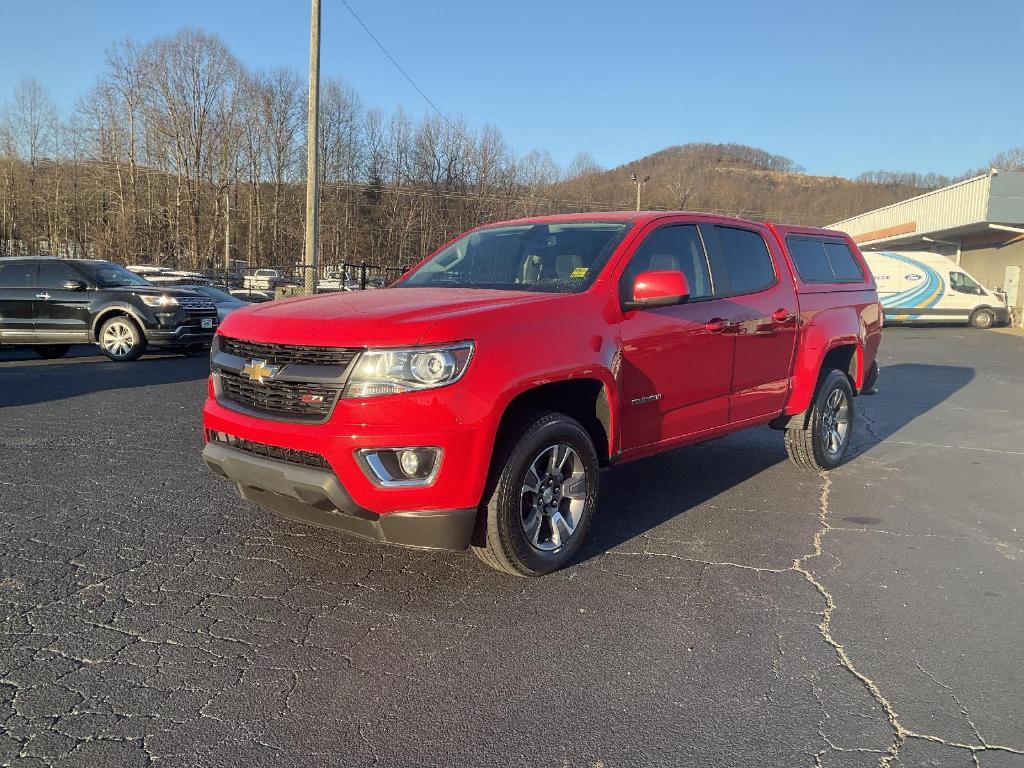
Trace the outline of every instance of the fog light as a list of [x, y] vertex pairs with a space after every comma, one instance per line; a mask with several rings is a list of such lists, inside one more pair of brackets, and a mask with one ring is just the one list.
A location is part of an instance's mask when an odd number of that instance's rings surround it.
[[356, 451], [356, 457], [365, 474], [376, 484], [386, 487], [419, 486], [431, 485], [439, 470], [443, 454], [441, 448], [431, 447], [410, 447], [408, 448], [373, 449], [363, 449]]
[[401, 471], [408, 477], [411, 478], [416, 476], [419, 465], [419, 458], [415, 450], [403, 450], [400, 454], [399, 459]]

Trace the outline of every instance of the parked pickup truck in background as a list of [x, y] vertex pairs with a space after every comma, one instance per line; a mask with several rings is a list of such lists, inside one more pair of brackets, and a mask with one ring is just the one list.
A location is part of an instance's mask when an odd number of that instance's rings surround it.
[[[442, 247], [388, 289], [292, 299], [238, 311], [227, 318], [214, 340], [209, 395], [204, 408], [205, 462], [234, 482], [243, 496], [288, 517], [382, 541], [433, 549], [473, 549], [485, 563], [512, 574], [539, 575], [560, 567], [576, 553], [595, 515], [600, 469], [758, 425], [781, 429], [788, 453], [799, 466], [820, 472], [839, 465], [852, 439], [855, 395], [873, 387], [883, 318], [874, 282], [856, 245], [843, 233], [696, 214], [628, 212], [534, 218], [480, 227]], [[629, 515], [630, 509], [611, 509], [604, 514]]]

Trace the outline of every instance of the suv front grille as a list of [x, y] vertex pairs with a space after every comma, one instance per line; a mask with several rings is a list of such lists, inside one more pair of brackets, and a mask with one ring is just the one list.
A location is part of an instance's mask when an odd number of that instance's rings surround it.
[[179, 305], [182, 309], [189, 310], [199, 310], [216, 311], [215, 303], [209, 297], [191, 296], [183, 296], [176, 296]]
[[214, 430], [207, 430], [208, 441], [232, 447], [253, 455], [316, 468], [330, 470], [330, 465], [323, 457], [315, 453], [293, 449], [282, 448], [252, 441]]
[[317, 422], [325, 420], [330, 414], [340, 390], [315, 384], [295, 382], [272, 382], [256, 383], [233, 372], [222, 369], [219, 373], [222, 394], [225, 398], [255, 411], [277, 415], [291, 419]]
[[219, 339], [220, 351], [242, 358], [262, 360], [274, 365], [286, 365], [290, 364], [309, 365], [338, 366], [347, 367], [358, 353], [359, 349], [290, 345], [245, 341], [221, 335]]

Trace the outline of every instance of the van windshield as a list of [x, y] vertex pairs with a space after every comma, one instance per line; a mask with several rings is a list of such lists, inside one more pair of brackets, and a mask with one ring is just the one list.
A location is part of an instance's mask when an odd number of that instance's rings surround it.
[[397, 283], [395, 287], [425, 287], [482, 288], [538, 292], [579, 293], [591, 285], [632, 224], [631, 220], [523, 224], [486, 228], [468, 234], [437, 253], [415, 271]]

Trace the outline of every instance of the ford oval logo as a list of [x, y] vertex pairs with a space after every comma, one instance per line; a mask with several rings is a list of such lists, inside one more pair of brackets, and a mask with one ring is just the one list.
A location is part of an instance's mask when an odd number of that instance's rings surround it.
[[922, 275], [915, 273], [910, 273], [905, 276], [905, 279], [909, 281], [917, 281], [922, 279]]

